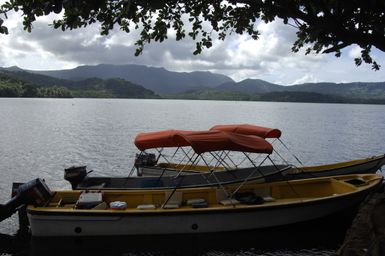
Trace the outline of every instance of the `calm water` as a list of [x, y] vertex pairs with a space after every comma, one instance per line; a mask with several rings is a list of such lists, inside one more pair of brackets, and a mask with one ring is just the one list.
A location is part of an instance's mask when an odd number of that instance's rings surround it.
[[[126, 175], [130, 169], [137, 151], [133, 143], [135, 135], [140, 132], [173, 128], [204, 130], [216, 124], [235, 123], [248, 123], [280, 128], [283, 132], [282, 138], [292, 150], [308, 165], [342, 161], [385, 153], [385, 105], [363, 105], [284, 103], [211, 101], [101, 99], [7, 99], [1, 98], [0, 103], [0, 201], [3, 202], [9, 199], [12, 181], [27, 181], [37, 177], [44, 178], [50, 187], [61, 189], [71, 187], [63, 179], [63, 169], [73, 165], [86, 165], [98, 175]], [[260, 251], [257, 241], [262, 241], [257, 238], [241, 248], [223, 249], [221, 240], [216, 248], [203, 249], [199, 254], [214, 255], [260, 255], [307, 255], [330, 254], [329, 249], [317, 249], [318, 245], [323, 246], [321, 240], [307, 248], [289, 249], [290, 245]], [[0, 223], [0, 246], [9, 245], [9, 236], [17, 232], [16, 217]], [[41, 247], [29, 242], [15, 245], [24, 252], [30, 253]], [[194, 242], [186, 246], [194, 244], [193, 248], [200, 248], [199, 238], [191, 238]], [[131, 252], [125, 247], [117, 253], [127, 255]], [[229, 240], [236, 244], [238, 236], [229, 235]], [[333, 232], [327, 229], [321, 236], [330, 237]], [[79, 242], [74, 245], [87, 249], [86, 242]], [[2, 249], [0, 253], [18, 253], [8, 249]], [[150, 255], [159, 254], [159, 250], [155, 249]], [[133, 253], [142, 254], [139, 249]], [[164, 243], [172, 246], [169, 240]]]

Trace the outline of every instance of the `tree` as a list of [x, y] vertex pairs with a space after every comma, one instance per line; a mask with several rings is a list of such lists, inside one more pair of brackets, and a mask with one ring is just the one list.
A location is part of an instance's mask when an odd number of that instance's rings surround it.
[[[188, 36], [196, 41], [196, 49], [193, 54], [199, 54], [205, 48], [211, 48], [213, 36], [223, 40], [231, 33], [248, 34], [254, 39], [258, 39], [259, 34], [254, 25], [258, 19], [268, 23], [279, 17], [286, 24], [294, 26], [298, 29], [297, 38], [292, 48], [295, 53], [302, 48], [306, 49], [305, 53], [334, 53], [336, 57], [340, 57], [342, 48], [356, 44], [361, 48], [361, 57], [355, 59], [356, 66], [364, 62], [372, 65], [373, 69], [378, 70], [380, 66], [372, 59], [371, 52], [373, 46], [385, 52], [385, 0], [352, 0], [348, 1], [330, 0], [307, 1], [303, 0], [230, 0], [226, 1], [216, 0], [104, 0], [36, 0], [32, 1], [22, 0], [10, 0], [1, 6], [1, 11], [5, 16], [10, 10], [21, 11], [24, 18], [24, 29], [30, 32], [36, 17], [64, 11], [62, 18], [53, 21], [54, 28], [64, 30], [85, 27], [93, 23], [100, 23], [102, 35], [106, 35], [116, 26], [128, 33], [134, 30], [141, 30], [140, 35], [136, 43], [137, 49], [135, 54], [139, 55], [143, 50], [145, 44], [155, 41], [161, 42], [167, 38], [167, 31], [174, 30], [178, 41]], [[4, 22], [0, 19], [0, 33], [7, 33], [7, 28], [1, 24]], [[190, 24], [185, 24], [187, 20]]]

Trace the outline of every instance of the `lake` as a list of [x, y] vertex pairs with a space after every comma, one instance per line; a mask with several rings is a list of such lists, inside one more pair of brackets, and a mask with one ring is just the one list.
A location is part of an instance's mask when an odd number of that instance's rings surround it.
[[[70, 189], [69, 184], [63, 178], [63, 169], [75, 165], [85, 165], [97, 175], [127, 175], [132, 166], [137, 149], [133, 143], [136, 133], [168, 129], [205, 130], [216, 124], [247, 123], [277, 128], [283, 131], [282, 139], [286, 144], [306, 165], [323, 164], [385, 154], [385, 105], [324, 104], [259, 102], [212, 101], [114, 99], [42, 99], [0, 98], [0, 170], [1, 176], [0, 185], [0, 203], [9, 200], [12, 182], [16, 181], [21, 182], [28, 181], [37, 177], [44, 178], [49, 186], [56, 189]], [[264, 251], [269, 255], [317, 255], [322, 252], [327, 256], [333, 250], [312, 248], [322, 244], [321, 240], [318, 244], [313, 244], [308, 248], [287, 249], [288, 245]], [[259, 247], [252, 243], [237, 251], [222, 250], [221, 246], [213, 251], [208, 249], [199, 252], [207, 255], [258, 254]], [[5, 238], [0, 237], [0, 244], [6, 244], [11, 235], [17, 232], [17, 218], [15, 217], [0, 223], [0, 232]], [[30, 253], [33, 247], [28, 243], [25, 250]], [[197, 238], [193, 238], [195, 248], [199, 248], [199, 244], [195, 244]], [[126, 253], [127, 248], [123, 249], [119, 255]], [[13, 253], [9, 249], [0, 253]], [[230, 234], [230, 240], [237, 238]], [[150, 255], [160, 253], [156, 250]]]

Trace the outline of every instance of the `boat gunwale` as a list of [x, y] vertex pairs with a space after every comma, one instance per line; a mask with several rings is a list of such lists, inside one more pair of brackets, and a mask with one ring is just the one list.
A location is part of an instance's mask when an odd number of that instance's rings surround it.
[[[334, 168], [331, 170], [304, 171], [296, 173], [289, 173], [289, 175], [292, 175], [304, 173], [315, 173], [331, 171], [338, 170], [346, 168], [351, 168], [370, 163], [377, 161], [381, 162], [383, 160], [385, 165], [385, 154], [383, 155], [375, 156], [362, 159], [358, 159], [349, 161], [325, 165], [310, 166], [302, 167], [297, 167], [299, 169], [306, 168], [314, 168], [330, 166], [334, 166], [340, 164], [347, 164], [342, 166]], [[350, 164], [348, 163], [356, 162], [356, 161], [361, 161], [358, 163]], [[292, 168], [296, 168], [296, 167], [292, 167]]]
[[[296, 206], [317, 204], [317, 203], [328, 200], [338, 200], [342, 199], [346, 200], [359, 194], [366, 194], [376, 190], [382, 185], [383, 177], [379, 175], [371, 174], [376, 178], [366, 181], [370, 182], [364, 186], [353, 186], [357, 190], [334, 195], [325, 196], [306, 200], [301, 200], [299, 199], [292, 202], [282, 203], [267, 203], [255, 205], [245, 205], [247, 204], [202, 208], [196, 208], [188, 207], [190, 208], [167, 209], [159, 208], [155, 210], [141, 210], [133, 208], [126, 210], [101, 210], [83, 209], [63, 208], [63, 209], [52, 207], [45, 209], [43, 209], [48, 207], [37, 207], [30, 205], [27, 208], [27, 213], [31, 215], [48, 215], [56, 216], [60, 215], [65, 216], [114, 216], [141, 215], [149, 216], [162, 215], [160, 216], [179, 214], [192, 214], [203, 213], [201, 214], [216, 212], [220, 213], [225, 212], [239, 212], [256, 210], [260, 211], [265, 210], [276, 209]], [[333, 178], [325, 180], [333, 182], [340, 182], [340, 180]], [[326, 178], [312, 178], [311, 181], [316, 182]], [[347, 176], [357, 176], [353, 174]], [[346, 186], [352, 184], [342, 184]], [[163, 192], [165, 190], [159, 190], [159, 192]], [[301, 183], [302, 180], [296, 180]], [[119, 191], [123, 192], [124, 190]]]
[[[292, 173], [287, 173], [286, 175], [292, 176], [304, 174], [310, 174], [308, 175], [314, 174], [316, 175], [323, 172], [329, 172], [336, 171], [347, 168], [354, 168], [359, 166], [363, 166], [378, 161], [378, 165], [372, 168], [380, 169], [385, 163], [385, 154], [381, 155], [375, 156], [359, 159], [351, 160], [352, 161], [339, 162], [331, 164], [322, 165], [308, 166], [299, 167], [292, 165], [287, 165], [289, 168], [298, 170], [298, 172]], [[162, 169], [178, 172], [178, 169], [169, 168], [153, 166], [146, 167], [147, 168], [155, 170], [159, 169], [164, 170]], [[205, 171], [199, 171], [191, 170], [191, 171], [187, 169], [183, 171], [188, 173], [194, 174], [198, 174], [205, 173]], [[230, 170], [216, 170], [216, 172], [229, 171], [233, 171], [237, 169], [232, 169]], [[125, 178], [121, 177], [117, 176], [111, 178]], [[158, 177], [156, 176], [143, 176], [146, 177]], [[98, 177], [89, 177], [92, 179]], [[307, 168], [310, 170], [302, 170]], [[137, 176], [132, 178], [138, 178]], [[249, 166], [245, 168], [250, 168]], [[110, 188], [105, 188], [108, 189]]]

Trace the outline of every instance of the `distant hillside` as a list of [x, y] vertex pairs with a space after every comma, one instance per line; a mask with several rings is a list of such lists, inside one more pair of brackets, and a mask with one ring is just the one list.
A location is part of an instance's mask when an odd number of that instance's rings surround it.
[[251, 93], [255, 94], [256, 93], [263, 93], [275, 91], [282, 91], [287, 86], [282, 86], [270, 83], [262, 80], [256, 79], [246, 79], [242, 81], [237, 83], [236, 82], [226, 83], [223, 84], [214, 88], [219, 91], [227, 91]]
[[216, 90], [221, 91], [245, 92], [255, 94], [274, 92], [304, 92], [324, 94], [350, 98], [363, 99], [385, 99], [385, 82], [369, 83], [342, 83], [338, 84], [334, 83], [311, 83], [288, 86], [277, 85], [266, 82], [262, 80], [254, 79], [247, 79], [237, 83], [229, 83], [223, 84], [215, 88]]
[[74, 97], [101, 98], [161, 98], [152, 91], [147, 89], [143, 87], [118, 78], [108, 79], [106, 80], [95, 78], [88, 79], [74, 82], [72, 85], [68, 86]]
[[287, 88], [291, 91], [313, 92], [326, 94], [337, 95], [351, 98], [374, 99], [385, 99], [385, 82], [370, 83], [357, 82], [353, 83], [338, 83], [340, 84], [332, 83], [308, 83], [306, 84], [294, 85]]
[[[0, 96], [5, 97], [25, 97], [26, 92], [29, 92], [24, 88], [29, 88], [29, 91], [33, 90], [41, 92], [41, 94], [46, 94], [46, 97], [58, 97], [61, 96], [51, 92], [57, 92], [59, 87], [61, 91], [67, 97], [81, 97], [104, 98], [160, 98], [154, 92], [143, 87], [118, 78], [104, 80], [102, 79], [95, 78], [78, 81], [72, 81], [63, 79], [59, 79], [48, 76], [26, 72], [13, 68], [16, 71], [0, 70], [0, 85], [2, 89], [0, 92]], [[45, 97], [35, 94], [29, 93], [29, 97]]]
[[0, 70], [0, 97], [44, 97], [67, 98], [71, 98], [73, 97], [71, 93], [67, 88], [58, 86], [46, 87], [40, 86], [36, 84], [26, 81], [13, 75], [9, 75], [8, 72], [4, 72]]
[[245, 101], [256, 101], [260, 100], [260, 99], [259, 95], [242, 92], [234, 91], [221, 91], [214, 89], [202, 89], [204, 90], [199, 90], [191, 91], [183, 93], [175, 94], [166, 94], [162, 95], [163, 98], [172, 99], [185, 99], [206, 100], [222, 100]]
[[234, 82], [231, 78], [223, 75], [210, 73], [211, 72], [193, 72], [189, 73], [183, 72], [174, 72], [161, 68], [150, 67], [139, 65], [114, 65], [100, 64], [102, 65], [90, 66], [80, 66], [76, 68], [68, 70], [44, 71], [28, 71], [31, 72], [41, 74], [57, 78], [72, 80], [82, 80], [90, 78], [98, 78], [102, 79], [119, 78], [138, 84], [157, 93], [179, 93], [198, 88], [207, 87], [214, 87], [227, 82]]
[[[279, 85], [256, 79], [246, 79], [239, 82], [235, 82], [225, 76], [213, 74], [208, 72], [197, 72], [185, 73], [171, 72], [161, 68], [154, 68], [136, 65], [115, 66], [111, 65], [100, 65], [96, 66], [82, 66], [71, 70], [27, 72], [17, 67], [5, 68], [0, 68], [1, 73], [24, 83], [33, 83], [33, 87], [48, 88], [67, 88], [74, 97], [96, 97], [119, 98], [159, 98], [223, 100], [252, 100], [275, 101], [314, 102], [359, 103], [366, 103], [381, 104], [385, 103], [385, 82], [367, 83], [360, 82], [350, 83], [311, 83], [288, 86]], [[144, 86], [128, 81], [134, 78], [152, 86], [159, 92], [160, 96]], [[42, 74], [50, 74], [51, 76]]]
[[325, 94], [310, 92], [302, 92], [294, 91], [292, 92], [271, 92], [260, 95], [260, 100], [263, 101], [267, 101], [290, 102], [305, 102], [312, 103], [310, 102], [317, 103], [347, 103], [351, 101], [352, 100], [339, 96], [337, 96]]
[[218, 100], [227, 100], [250, 101], [263, 101], [286, 102], [294, 102], [317, 103], [338, 103], [381, 104], [385, 104], [385, 99], [378, 99], [352, 98], [334, 95], [325, 94], [310, 92], [287, 91], [279, 92], [270, 92], [257, 94], [235, 91], [221, 91], [214, 89], [208, 89], [202, 90], [192, 91], [180, 94], [175, 94], [163, 95], [164, 98], [175, 99]]
[[43, 87], [63, 86], [65, 87], [69, 86], [74, 83], [73, 82], [73, 81], [62, 79], [60, 79], [49, 76], [33, 73], [31, 73], [17, 67], [9, 67], [11, 68], [2, 69], [0, 68], [1, 73], [8, 76], [9, 77], [31, 83]]

